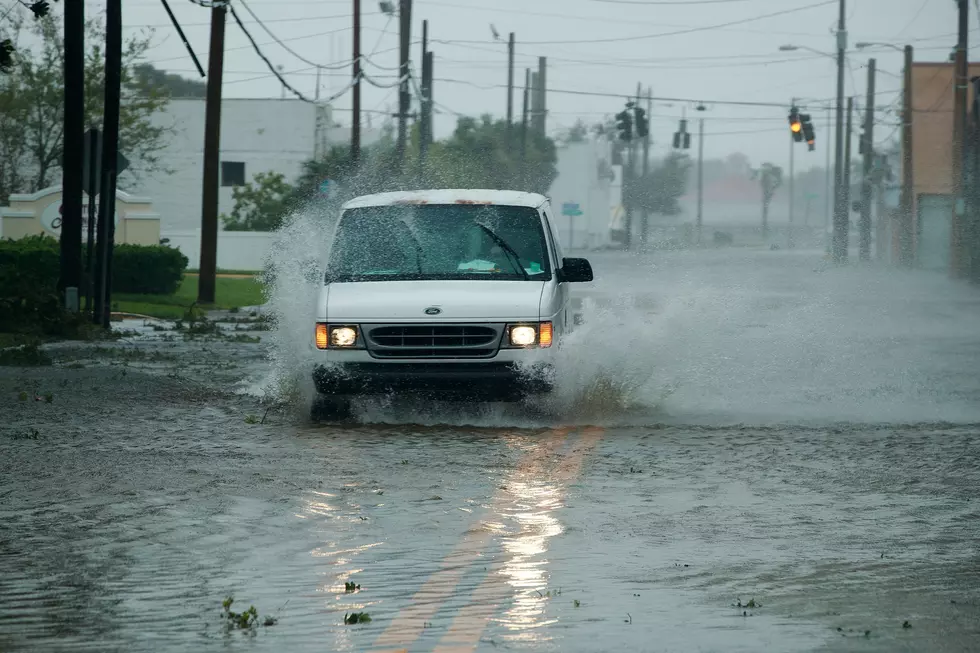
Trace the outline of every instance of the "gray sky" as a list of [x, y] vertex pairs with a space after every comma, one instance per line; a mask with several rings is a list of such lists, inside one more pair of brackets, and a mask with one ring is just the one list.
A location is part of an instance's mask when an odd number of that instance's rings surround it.
[[[706, 156], [719, 156], [742, 150], [756, 163], [766, 159], [785, 166], [788, 158], [787, 109], [792, 96], [807, 97], [817, 130], [818, 151], [796, 150], [800, 169], [824, 163], [827, 131], [825, 103], [835, 94], [835, 61], [809, 51], [781, 52], [780, 45], [791, 44], [832, 52], [839, 4], [817, 0], [675, 0], [671, 3], [636, 0], [414, 0], [412, 40], [420, 38], [422, 19], [429, 19], [430, 48], [435, 52], [435, 98], [442, 110], [436, 118], [436, 136], [448, 135], [455, 123], [453, 112], [474, 115], [487, 112], [503, 117], [506, 109], [506, 42], [508, 31], [517, 33], [516, 83], [522, 83], [524, 67], [536, 67], [538, 56], [548, 56], [549, 128], [572, 125], [578, 117], [591, 122], [621, 110], [624, 96], [635, 92], [638, 82], [653, 88], [654, 97], [700, 100], [706, 105]], [[956, 4], [954, 0], [847, 0], [849, 42], [872, 41], [915, 45], [917, 61], [944, 61], [956, 40]], [[336, 68], [351, 60], [351, 0], [244, 0], [271, 31], [304, 58]], [[192, 78], [197, 75], [159, 0], [123, 0], [126, 30], [156, 28], [150, 59], [157, 66]], [[228, 19], [224, 94], [228, 97], [280, 97], [281, 87], [251, 48], [238, 27]], [[374, 0], [362, 0], [362, 50], [371, 57], [366, 72], [379, 83], [391, 84], [397, 72], [398, 18], [389, 21]], [[846, 92], [864, 95], [869, 55], [879, 60], [877, 105], [899, 108], [902, 55], [893, 49], [850, 53]], [[239, 13], [269, 59], [284, 70], [290, 83], [312, 98], [316, 85], [316, 69], [287, 52], [256, 24], [237, 0]], [[651, 126], [655, 153], [664, 154], [683, 111], [694, 118], [694, 102], [654, 101]], [[209, 11], [187, 0], [169, 0], [197, 54], [206, 67]], [[389, 113], [396, 109], [396, 90], [362, 85], [362, 108]], [[321, 94], [325, 97], [344, 89], [350, 77], [349, 67], [324, 71]], [[899, 113], [881, 113], [876, 135], [879, 141], [893, 134]], [[350, 123], [350, 93], [334, 101], [338, 122]], [[727, 105], [724, 100], [783, 104], [775, 107]], [[104, 2], [88, 1], [88, 12], [104, 10]], [[973, 13], [971, 38], [976, 40], [980, 23]], [[413, 65], [418, 69], [419, 45], [412, 45]], [[581, 91], [612, 96], [577, 95], [558, 91]], [[515, 90], [515, 114], [519, 116], [521, 95]], [[502, 38], [494, 41], [491, 23]], [[370, 117], [378, 126], [382, 114]]]

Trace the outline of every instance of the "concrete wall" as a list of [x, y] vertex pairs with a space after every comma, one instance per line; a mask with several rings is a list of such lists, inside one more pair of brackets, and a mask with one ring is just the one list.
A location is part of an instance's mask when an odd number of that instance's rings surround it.
[[[557, 230], [559, 239], [565, 248], [591, 248], [604, 246], [610, 242], [610, 215], [612, 196], [609, 180], [598, 179], [598, 165], [608, 147], [605, 143], [590, 141], [565, 145], [559, 148], [557, 165], [558, 175], [549, 192], [554, 215], [549, 217]], [[572, 217], [562, 215], [562, 203], [577, 203], [584, 215]]]
[[[11, 194], [9, 207], [0, 208], [0, 238], [17, 239], [29, 236], [45, 234], [56, 238], [60, 237], [60, 212], [62, 193], [60, 187], [51, 187], [32, 194]], [[155, 211], [149, 198], [132, 196], [122, 191], [117, 191], [115, 212], [116, 226], [114, 242], [144, 245], [157, 245], [160, 239], [160, 216]], [[83, 241], [87, 240], [88, 197], [83, 195]]]
[[[263, 268], [265, 258], [275, 241], [276, 234], [268, 232], [237, 232], [221, 231], [218, 235], [217, 268], [227, 270], [242, 270], [257, 271]], [[200, 254], [200, 229], [165, 233], [163, 237], [169, 239], [169, 245], [179, 249], [189, 258], [189, 268], [194, 269], [199, 268]]]
[[[258, 172], [279, 172], [291, 183], [300, 174], [303, 162], [313, 158], [316, 148], [348, 142], [350, 129], [327, 127], [321, 129], [317, 145], [317, 111], [313, 105], [296, 99], [227, 99], [222, 102], [221, 161], [245, 163], [245, 181], [250, 181]], [[201, 217], [205, 102], [203, 98], [174, 99], [165, 111], [154, 116], [154, 123], [173, 130], [173, 135], [168, 145], [160, 154], [161, 167], [172, 173], [160, 172], [145, 176], [133, 184], [136, 194], [153, 197], [164, 232], [199, 229]], [[231, 186], [221, 186], [219, 190], [219, 213], [230, 214], [234, 205]], [[377, 141], [381, 130], [362, 129], [362, 143], [367, 146]], [[331, 117], [329, 109], [321, 114], [320, 125], [330, 125]]]

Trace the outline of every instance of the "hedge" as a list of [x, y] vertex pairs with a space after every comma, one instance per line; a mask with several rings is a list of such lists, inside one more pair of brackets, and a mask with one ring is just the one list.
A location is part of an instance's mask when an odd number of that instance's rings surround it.
[[[60, 245], [58, 240], [44, 236], [33, 236], [18, 240], [0, 240], [0, 331], [21, 331], [26, 324], [45, 324], [59, 319], [61, 302], [57, 289], [60, 271]], [[164, 246], [147, 246], [120, 244], [113, 247], [112, 291], [122, 293], [169, 294], [176, 292], [189, 261], [179, 250]]]

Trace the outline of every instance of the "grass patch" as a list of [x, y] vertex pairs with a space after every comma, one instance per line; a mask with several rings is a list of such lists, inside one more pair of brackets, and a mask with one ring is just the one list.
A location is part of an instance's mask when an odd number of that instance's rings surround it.
[[[176, 293], [169, 295], [161, 295], [118, 293], [113, 295], [113, 309], [122, 312], [135, 313], [163, 319], [180, 319], [197, 300], [199, 282], [199, 277], [195, 275], [185, 275]], [[252, 306], [264, 304], [263, 284], [253, 278], [242, 279], [217, 277], [215, 293], [216, 300], [215, 304], [200, 307], [208, 309], [229, 309], [244, 306]]]

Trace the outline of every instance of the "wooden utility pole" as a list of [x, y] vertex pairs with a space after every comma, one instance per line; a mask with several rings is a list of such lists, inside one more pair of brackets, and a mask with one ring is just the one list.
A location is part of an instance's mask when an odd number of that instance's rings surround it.
[[950, 259], [950, 276], [954, 278], [962, 278], [966, 276], [967, 260], [965, 232], [964, 189], [964, 144], [966, 139], [967, 93], [969, 84], [967, 67], [968, 27], [969, 0], [958, 0], [958, 39], [955, 56], [955, 74], [952, 155], [952, 182], [954, 205], [952, 219]]
[[523, 95], [523, 103], [520, 144], [520, 182], [523, 188], [527, 188], [527, 139], [529, 115], [529, 105], [532, 77], [531, 69], [526, 69], [525, 74], [525, 81]]
[[904, 53], [904, 74], [902, 130], [902, 173], [903, 179], [901, 188], [899, 238], [899, 264], [904, 267], [911, 267], [914, 262], [913, 236], [914, 232], [913, 199], [914, 195], [913, 152], [912, 124], [913, 120], [912, 101], [912, 80], [913, 46], [905, 46]]
[[[789, 168], [788, 191], [788, 216], [787, 245], [789, 249], [795, 248], [794, 236], [795, 190], [794, 179], [795, 181], [795, 140], [792, 132], [790, 132], [789, 139]], [[791, 104], [795, 112], [797, 99], [793, 98]]]
[[421, 87], [419, 131], [419, 176], [425, 179], [425, 168], [428, 151], [429, 127], [429, 118], [431, 110], [431, 105], [428, 100], [429, 92], [428, 87], [431, 78], [428, 68], [431, 62], [428, 53], [428, 21], [423, 19], [422, 28], [421, 59]]
[[850, 220], [851, 153], [852, 149], [853, 111], [853, 97], [847, 97], [845, 143], [841, 162], [843, 171], [842, 192], [842, 204], [844, 217], [839, 236], [841, 242], [837, 245], [843, 249], [834, 258], [840, 263], [847, 263], [850, 238], [849, 232]]
[[834, 209], [832, 259], [838, 263], [846, 262], [848, 245], [847, 236], [849, 217], [849, 210], [845, 185], [844, 152], [844, 140], [842, 131], [844, 126], [843, 113], [844, 79], [847, 46], [846, 13], [845, 0], [840, 0], [837, 36], [837, 79], [836, 102], [835, 139]]
[[871, 261], [871, 244], [872, 226], [871, 222], [872, 208], [872, 168], [874, 160], [874, 112], [876, 69], [876, 59], [870, 58], [868, 64], [867, 97], [865, 111], [865, 120], [862, 138], [863, 142], [862, 190], [861, 205], [859, 258], [863, 261]]
[[106, 7], [105, 82], [104, 101], [104, 128], [101, 179], [102, 185], [99, 211], [98, 268], [98, 284], [93, 321], [107, 329], [110, 327], [112, 262], [115, 219], [115, 205], [121, 87], [122, 49], [122, 29], [121, 0], [108, 0]]
[[[646, 113], [647, 129], [644, 136], [643, 147], [642, 176], [644, 180], [648, 180], [649, 170], [649, 154], [651, 143], [651, 139], [649, 125], [651, 119], [652, 107], [652, 89], [648, 87], [647, 92]], [[640, 236], [641, 244], [641, 248], [645, 248], [648, 244], [649, 232], [649, 210], [645, 201], [641, 213], [641, 232]]]
[[[697, 176], [697, 201], [696, 232], [695, 237], [697, 247], [703, 246], [703, 169], [704, 147], [704, 117], [699, 117], [698, 153]], [[704, 107], [700, 105], [699, 110], [703, 111]]]
[[411, 30], [412, 0], [400, 0], [400, 56], [399, 77], [400, 75], [398, 126], [396, 149], [396, 157], [399, 167], [404, 165], [407, 135], [407, 121], [410, 108], [409, 71], [410, 42]]
[[535, 87], [537, 98], [537, 106], [535, 114], [535, 131], [543, 138], [546, 134], [546, 122], [547, 112], [546, 91], [547, 87], [546, 78], [546, 67], [547, 69], [546, 57], [539, 57], [539, 64]]
[[359, 164], [361, 145], [361, 49], [360, 45], [361, 27], [361, 17], [360, 0], [353, 0], [353, 41], [352, 102], [351, 145], [350, 159], [352, 172], [356, 170]]
[[67, 310], [78, 311], [78, 292], [82, 285], [82, 217], [84, 150], [84, 67], [85, 60], [84, 39], [85, 24], [84, 15], [84, 3], [80, 1], [66, 1], [64, 11], [64, 95], [62, 185], [62, 221], [60, 243], [60, 272], [59, 289], [64, 293], [63, 300]]
[[[205, 136], [204, 149], [202, 218], [199, 275], [198, 304], [211, 304], [215, 303], [216, 267], [219, 204], [220, 170], [220, 137], [224, 45], [226, 16], [227, 10], [225, 6], [216, 4], [212, 9], [208, 78], [206, 96]], [[103, 157], [109, 156], [107, 151]]]
[[514, 32], [509, 33], [508, 50], [508, 73], [507, 108], [507, 119], [508, 131], [510, 131], [513, 123], [513, 103], [514, 81], [515, 36]]

